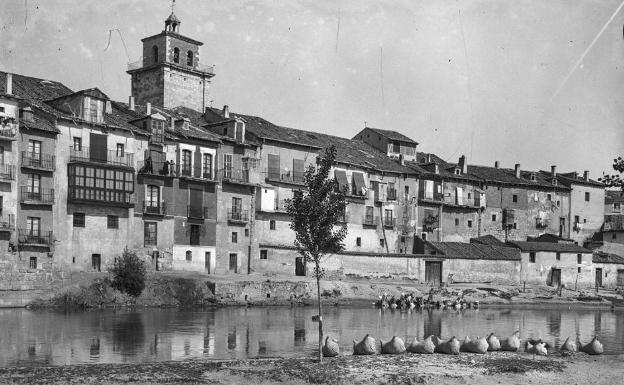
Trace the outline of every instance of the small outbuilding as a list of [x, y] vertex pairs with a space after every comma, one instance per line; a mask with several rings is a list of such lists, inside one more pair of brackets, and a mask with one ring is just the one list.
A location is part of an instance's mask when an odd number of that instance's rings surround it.
[[592, 259], [595, 272], [595, 284], [597, 287], [609, 289], [624, 288], [624, 257], [614, 254], [598, 251], [594, 251]]

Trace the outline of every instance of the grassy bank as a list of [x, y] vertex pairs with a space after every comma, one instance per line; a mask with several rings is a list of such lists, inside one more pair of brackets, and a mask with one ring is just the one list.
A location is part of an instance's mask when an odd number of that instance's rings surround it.
[[318, 363], [309, 358], [301, 359], [259, 359], [240, 361], [193, 361], [133, 364], [76, 365], [59, 367], [0, 368], [0, 382], [10, 384], [121, 384], [128, 383], [141, 384], [164, 383], [233, 384], [306, 384], [310, 383], [323, 384], [478, 384], [523, 383], [538, 382], [543, 385], [566, 383], [620, 384], [624, 375], [624, 356], [601, 356], [595, 357], [579, 354], [570, 357], [552, 356], [535, 358], [525, 353], [495, 353], [486, 355], [464, 354], [458, 356], [405, 354], [398, 356], [341, 356]]
[[[315, 283], [305, 278], [293, 277], [269, 277], [258, 275], [232, 276], [213, 276], [167, 273], [159, 273], [148, 276], [145, 291], [137, 298], [131, 297], [111, 287], [110, 280], [104, 276], [82, 280], [80, 284], [69, 286], [44, 298], [32, 302], [29, 306], [33, 308], [53, 307], [82, 309], [132, 306], [147, 307], [185, 307], [220, 306], [311, 305], [315, 301], [316, 293]], [[598, 295], [592, 291], [581, 291], [563, 290], [560, 295], [553, 287], [537, 286], [518, 287], [483, 284], [455, 284], [445, 287], [430, 287], [411, 280], [398, 278], [376, 279], [345, 277], [321, 282], [321, 296], [327, 305], [370, 305], [383, 294], [399, 297], [402, 292], [424, 297], [432, 295], [434, 301], [453, 300], [460, 297], [470, 302], [479, 302], [480, 306], [519, 306], [539, 304], [569, 306], [610, 306], [608, 298], [615, 294], [603, 292]]]

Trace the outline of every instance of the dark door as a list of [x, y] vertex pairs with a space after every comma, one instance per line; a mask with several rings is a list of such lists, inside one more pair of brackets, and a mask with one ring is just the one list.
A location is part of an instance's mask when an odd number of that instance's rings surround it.
[[199, 245], [200, 243], [200, 226], [195, 224], [191, 224], [193, 225], [190, 225], [190, 244], [193, 245]]
[[559, 226], [559, 237], [564, 237], [565, 231], [565, 217], [560, 217]]
[[101, 271], [101, 258], [100, 254], [92, 254], [92, 267], [94, 270]]
[[90, 160], [97, 162], [107, 162], [107, 139], [106, 135], [91, 133], [90, 136]]
[[551, 274], [551, 286], [558, 287], [561, 285], [561, 271], [562, 270], [553, 268]]
[[595, 281], [596, 287], [602, 287], [603, 285], [602, 281], [603, 273], [602, 275], [603, 271], [602, 268], [596, 268], [595, 275]]
[[229, 271], [232, 272], [237, 273], [237, 254], [235, 253], [231, 253], [229, 256]]
[[425, 261], [425, 282], [429, 284], [436, 285], [440, 285], [441, 281], [442, 273], [442, 261]]
[[196, 218], [203, 218], [203, 194], [202, 190], [196, 189], [189, 189], [189, 217]]
[[211, 256], [211, 252], [205, 252], [205, 271], [208, 275], [209, 274], [211, 273], [210, 264]]
[[305, 268], [304, 259], [303, 257], [296, 257], [295, 262], [295, 272], [296, 276], [305, 276], [306, 274]]

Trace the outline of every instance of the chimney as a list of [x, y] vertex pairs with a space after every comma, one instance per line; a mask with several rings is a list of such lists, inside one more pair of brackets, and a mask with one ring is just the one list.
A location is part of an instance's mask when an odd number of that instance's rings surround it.
[[584, 179], [585, 181], [589, 181], [589, 172], [590, 171], [586, 170], [584, 172]]
[[459, 159], [458, 164], [461, 169], [461, 173], [463, 174], [467, 174], [467, 166], [466, 157], [465, 155], [461, 155]]
[[229, 107], [228, 105], [224, 105], [223, 108], [223, 117], [227, 119], [231, 118], [230, 117], [229, 111]]
[[556, 173], [556, 165], [552, 165], [551, 168], [551, 177], [554, 178], [555, 178], [557, 174]]
[[12, 73], [7, 73], [6, 76], [6, 89], [5, 93], [10, 95], [11, 93], [12, 95]]
[[146, 115], [151, 115], [151, 104], [152, 103], [148, 102], [146, 104]]
[[500, 166], [500, 162], [499, 161], [495, 161], [494, 166], [497, 170]]
[[135, 100], [133, 96], [129, 96], [128, 104], [131, 111], [135, 111]]
[[430, 163], [432, 161], [431, 154], [427, 154], [426, 161], [428, 163]]
[[515, 177], [518, 179], [520, 179], [520, 164], [515, 164]]
[[403, 166], [405, 164], [404, 160], [404, 156], [403, 154], [399, 154], [399, 164]]
[[435, 174], [439, 174], [439, 167], [437, 163], [435, 164], [434, 165], [434, 170]]
[[175, 120], [173, 116], [170, 116], [170, 129], [171, 131], [175, 131]]

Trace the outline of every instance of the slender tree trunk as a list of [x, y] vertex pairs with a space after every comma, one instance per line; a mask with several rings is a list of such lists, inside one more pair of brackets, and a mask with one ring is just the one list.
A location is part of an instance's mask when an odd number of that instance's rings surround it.
[[322, 310], [320, 290], [320, 273], [318, 259], [315, 264], [316, 266], [315, 276], [316, 276], [317, 289], [318, 307], [318, 321], [319, 327], [318, 352], [319, 362], [322, 362], [322, 346], [323, 334], [322, 323], [323, 325], [322, 316]]

